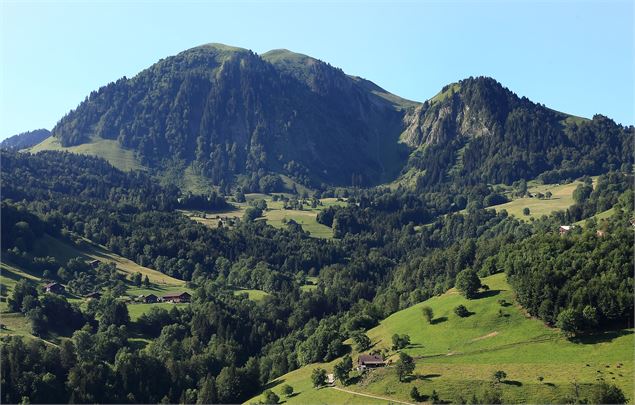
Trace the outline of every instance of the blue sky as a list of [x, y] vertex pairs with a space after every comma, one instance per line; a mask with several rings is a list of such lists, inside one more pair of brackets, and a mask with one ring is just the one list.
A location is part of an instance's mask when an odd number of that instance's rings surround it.
[[624, 124], [634, 124], [634, 10], [632, 1], [533, 1], [348, 1], [293, 2], [237, 1], [218, 2], [188, 1], [18, 1], [0, 0], [1, 69], [0, 74], [0, 138], [27, 130], [43, 127], [51, 129], [59, 119], [94, 90], [125, 75], [129, 77], [162, 58], [203, 43], [219, 42], [251, 49], [259, 54], [279, 47], [311, 55], [341, 68], [348, 73], [364, 77], [401, 96], [421, 101], [431, 97], [446, 84], [470, 76], [491, 75], [516, 93], [558, 110], [588, 117], [600, 112]]

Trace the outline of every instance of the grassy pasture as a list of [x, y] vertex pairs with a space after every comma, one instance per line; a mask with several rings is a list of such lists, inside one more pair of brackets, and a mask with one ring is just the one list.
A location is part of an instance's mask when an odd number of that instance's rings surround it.
[[[566, 395], [571, 395], [574, 381], [578, 384], [582, 396], [586, 396], [599, 377], [622, 388], [627, 396], [633, 398], [635, 341], [632, 329], [609, 332], [577, 341], [569, 341], [556, 329], [545, 326], [540, 320], [529, 317], [514, 302], [514, 296], [502, 273], [482, 279], [492, 289], [475, 300], [466, 300], [453, 289], [442, 295], [393, 314], [367, 333], [377, 349], [387, 348], [391, 359], [396, 360], [397, 354], [390, 349], [392, 334], [409, 334], [412, 343], [405, 351], [417, 359], [417, 367], [410, 381], [399, 383], [392, 367], [371, 371], [356, 384], [348, 386], [348, 390], [408, 402], [410, 390], [415, 385], [423, 395], [429, 395], [435, 389], [443, 400], [455, 401], [460, 397], [469, 400], [473, 392], [478, 393], [495, 385], [502, 393], [505, 402], [549, 403], [561, 401]], [[317, 390], [311, 387], [310, 374], [312, 369], [319, 366], [331, 371], [336, 361], [329, 364], [309, 365], [287, 374], [272, 382], [274, 392], [280, 394], [281, 385], [289, 384], [301, 392], [287, 401], [290, 403], [348, 403], [350, 395], [330, 389]], [[428, 324], [423, 318], [421, 309], [425, 304], [434, 310], [434, 323]], [[452, 310], [460, 304], [465, 305], [472, 314], [465, 318], [458, 317]], [[500, 384], [493, 384], [492, 375], [497, 369], [507, 372], [507, 378]]]
[[[283, 201], [272, 201], [272, 196], [258, 193], [246, 194], [246, 200], [249, 202], [264, 199], [267, 203], [267, 208], [261, 220], [265, 220], [269, 224], [278, 228], [283, 228], [286, 226], [285, 222], [289, 220], [293, 220], [300, 224], [304, 230], [310, 232], [311, 236], [321, 238], [332, 238], [333, 234], [332, 229], [324, 225], [318, 223], [316, 219], [318, 213], [322, 210], [335, 205], [346, 205], [345, 201], [339, 201], [335, 198], [325, 198], [320, 200], [323, 205], [313, 208], [309, 205], [304, 205], [303, 210], [285, 210]], [[241, 218], [249, 205], [248, 203], [233, 203], [233, 208], [222, 211], [207, 212], [184, 210], [180, 211], [191, 219], [211, 227], [217, 227], [220, 219]]]
[[[575, 203], [572, 196], [574, 190], [582, 182], [576, 181], [571, 183], [558, 185], [549, 184], [545, 185], [541, 184], [537, 184], [529, 187], [528, 191], [532, 194], [540, 193], [545, 194], [548, 190], [553, 194], [551, 199], [539, 199], [536, 197], [525, 197], [516, 199], [507, 203], [492, 207], [498, 212], [504, 209], [511, 215], [523, 220], [528, 221], [532, 218], [539, 218], [544, 215], [549, 215], [554, 212], [560, 210], [565, 210]], [[524, 208], [530, 208], [530, 215], [527, 216], [522, 213]]]
[[57, 138], [52, 136], [27, 150], [30, 152], [35, 153], [47, 150], [60, 151], [65, 151], [80, 154], [96, 156], [103, 158], [117, 168], [124, 171], [140, 170], [145, 169], [136, 158], [133, 151], [122, 148], [116, 140], [106, 139], [95, 137], [91, 138], [90, 142], [83, 144], [70, 147], [64, 147]]
[[238, 289], [234, 291], [234, 295], [238, 295], [245, 294], [247, 295], [249, 300], [256, 301], [260, 301], [264, 299], [266, 297], [270, 295], [270, 294], [265, 291], [256, 289]]

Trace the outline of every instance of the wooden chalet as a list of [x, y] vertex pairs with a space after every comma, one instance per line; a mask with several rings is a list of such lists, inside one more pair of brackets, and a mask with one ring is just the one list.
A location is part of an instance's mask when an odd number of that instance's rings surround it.
[[92, 292], [90, 293], [85, 295], [85, 298], [89, 299], [93, 299], [98, 300], [101, 298], [101, 293], [97, 292]]
[[360, 354], [358, 358], [358, 362], [357, 367], [358, 371], [362, 371], [368, 368], [373, 368], [384, 367], [386, 363], [382, 357], [378, 355], [364, 354]]
[[44, 286], [45, 291], [51, 293], [59, 294], [63, 294], [65, 290], [65, 287], [61, 284], [54, 282], [53, 283], [49, 283]]
[[144, 303], [157, 303], [159, 299], [158, 296], [157, 296], [153, 294], [149, 294], [145, 296], [142, 299]]
[[161, 300], [165, 302], [180, 303], [185, 303], [190, 302], [191, 298], [190, 294], [186, 292], [182, 292], [180, 293], [176, 293], [164, 295]]

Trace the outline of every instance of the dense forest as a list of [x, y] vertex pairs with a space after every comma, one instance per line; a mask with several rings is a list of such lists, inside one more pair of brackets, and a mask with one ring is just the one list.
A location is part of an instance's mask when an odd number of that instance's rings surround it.
[[[546, 322], [559, 325], [573, 336], [617, 325], [632, 325], [633, 268], [632, 231], [633, 200], [632, 175], [614, 171], [600, 177], [595, 188], [583, 182], [575, 193], [576, 205], [553, 216], [527, 223], [485, 207], [504, 198], [495, 188], [482, 185], [443, 188], [424, 194], [403, 188], [347, 189], [348, 205], [322, 210], [317, 221], [334, 229], [334, 240], [312, 238], [292, 223], [279, 230], [248, 214], [231, 227], [210, 228], [186, 218], [176, 208], [217, 209], [228, 203], [218, 194], [206, 196], [183, 195], [177, 188], [161, 187], [147, 172], [121, 172], [99, 158], [55, 152], [32, 154], [2, 152], [2, 258], [25, 268], [47, 280], [61, 282], [79, 295], [102, 290], [104, 295], [83, 308], [61, 296], [41, 292], [31, 281], [19, 281], [9, 300], [10, 308], [27, 316], [34, 336], [68, 335], [58, 347], [18, 337], [5, 338], [0, 345], [2, 361], [2, 402], [57, 402], [236, 403], [252, 397], [273, 378], [306, 364], [334, 359], [345, 353], [343, 341], [368, 329], [390, 314], [448, 290], [458, 279], [506, 271], [523, 307]], [[187, 281], [194, 292], [191, 305], [169, 311], [156, 307], [132, 323], [126, 305], [119, 300], [129, 282], [105, 262], [94, 268], [75, 258], [64, 262], [35, 255], [34, 242], [47, 235], [80, 247], [86, 238], [142, 265]], [[557, 232], [562, 220], [587, 218], [612, 206], [619, 212], [602, 224], [589, 220], [588, 226], [562, 238]], [[232, 292], [235, 287], [261, 289], [269, 295], [257, 303]], [[319, 279], [316, 289], [302, 290], [308, 276]], [[152, 340], [143, 348], [130, 339], [140, 334]], [[337, 191], [326, 189], [323, 196]]]

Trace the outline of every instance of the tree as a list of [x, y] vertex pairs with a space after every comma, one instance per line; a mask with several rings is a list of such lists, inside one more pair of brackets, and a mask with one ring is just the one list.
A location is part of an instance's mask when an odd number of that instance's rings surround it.
[[574, 200], [577, 204], [583, 204], [590, 196], [593, 191], [593, 189], [592, 185], [585, 184], [581, 184], [577, 186], [572, 195]]
[[362, 352], [368, 350], [371, 346], [372, 343], [371, 340], [365, 333], [361, 332], [355, 332], [352, 337], [355, 345], [355, 349], [359, 352]]
[[99, 322], [101, 327], [111, 325], [127, 325], [130, 321], [127, 307], [125, 303], [116, 299], [112, 295], [106, 294], [100, 300], [98, 310], [101, 316]]
[[341, 362], [337, 363], [334, 368], [334, 377], [344, 385], [346, 385], [353, 365], [351, 355], [345, 355]]
[[410, 344], [410, 339], [409, 335], [405, 334], [401, 335], [395, 333], [392, 337], [392, 341], [393, 345], [392, 346], [393, 350], [400, 350], [406, 347]]
[[547, 199], [551, 199], [553, 195], [551, 191], [547, 191], [545, 194], [545, 196]]
[[200, 387], [198, 391], [196, 404], [209, 404], [217, 402], [216, 393], [216, 387], [215, 380], [213, 376], [208, 374], [205, 378], [201, 380]]
[[429, 399], [432, 404], [437, 404], [441, 403], [440, 398], [436, 390], [433, 390], [431, 394]]
[[400, 359], [396, 362], [395, 367], [398, 378], [401, 383], [404, 377], [410, 374], [414, 371], [415, 367], [415, 363], [413, 358], [404, 352], [400, 352]]
[[600, 404], [625, 404], [627, 401], [626, 397], [621, 389], [615, 385], [606, 383], [602, 380], [592, 392], [590, 400], [591, 400], [591, 403]]
[[142, 282], [142, 277], [141, 273], [137, 272], [133, 274], [132, 279], [132, 283], [136, 286], [141, 286]]
[[507, 373], [501, 370], [498, 370], [493, 373], [493, 379], [498, 383], [499, 383], [504, 379], [507, 377]]
[[478, 290], [481, 286], [481, 282], [478, 276], [474, 270], [467, 268], [459, 273], [456, 278], [455, 286], [465, 297], [469, 299], [474, 298], [477, 294]]
[[434, 316], [432, 308], [428, 306], [423, 306], [422, 309], [422, 313], [425, 320], [430, 324], [431, 324]]
[[235, 403], [240, 396], [241, 388], [240, 380], [234, 365], [227, 367], [223, 367], [216, 379], [218, 402], [223, 403]]
[[580, 331], [580, 327], [582, 322], [581, 318], [577, 312], [572, 308], [567, 308], [559, 313], [557, 317], [556, 326], [561, 329], [566, 336], [571, 337], [575, 335]]
[[144, 279], [143, 280], [143, 286], [147, 288], [150, 287], [150, 283], [148, 275], [145, 275]]
[[458, 305], [458, 306], [454, 308], [454, 312], [457, 316], [462, 317], [466, 317], [470, 315], [470, 313], [468, 309], [463, 305]]
[[265, 390], [264, 397], [265, 395], [264, 403], [268, 405], [273, 404], [278, 404], [280, 400], [279, 396], [276, 394], [271, 390], [267, 390], [266, 392]]
[[312, 371], [311, 377], [312, 383], [315, 388], [319, 388], [325, 385], [327, 380], [327, 373], [325, 369], [319, 368], [317, 368]]
[[413, 401], [418, 402], [421, 400], [421, 395], [417, 387], [415, 386], [413, 386], [410, 392], [410, 396]]
[[582, 311], [582, 315], [584, 323], [585, 330], [592, 330], [597, 327], [598, 323], [598, 313], [596, 308], [590, 305], [586, 305]]
[[282, 393], [287, 397], [291, 397], [289, 396], [293, 395], [294, 389], [293, 387], [287, 384], [285, 384], [282, 388]]
[[528, 207], [524, 207], [523, 210], [523, 215], [528, 216], [530, 215], [530, 209]]
[[11, 298], [9, 298], [8, 303], [10, 310], [14, 312], [20, 312], [23, 305], [23, 301], [26, 297], [30, 297], [37, 298], [38, 294], [36, 288], [26, 279], [22, 277], [16, 284], [13, 290]]

